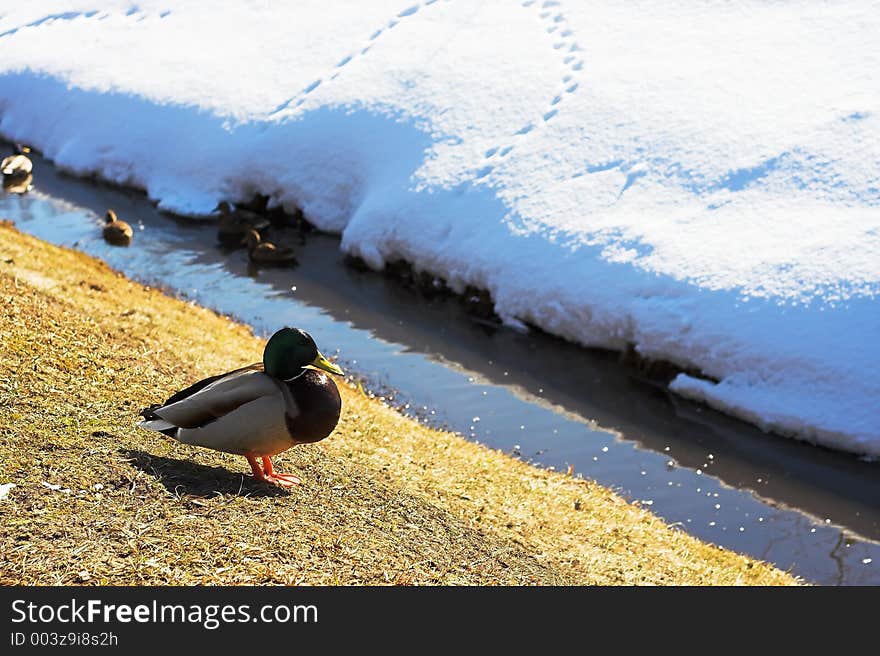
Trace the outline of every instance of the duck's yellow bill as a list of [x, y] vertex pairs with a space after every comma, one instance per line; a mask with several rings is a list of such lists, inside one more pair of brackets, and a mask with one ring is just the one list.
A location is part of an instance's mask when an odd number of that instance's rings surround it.
[[343, 370], [335, 364], [328, 360], [319, 352], [315, 359], [309, 364], [314, 367], [337, 375], [344, 375]]

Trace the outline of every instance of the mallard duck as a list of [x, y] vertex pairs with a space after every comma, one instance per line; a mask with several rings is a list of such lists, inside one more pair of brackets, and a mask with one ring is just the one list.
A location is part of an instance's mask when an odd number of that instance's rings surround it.
[[115, 213], [112, 209], [108, 209], [106, 215], [106, 222], [103, 231], [103, 238], [110, 244], [118, 246], [126, 246], [130, 245], [133, 235], [133, 231], [130, 225], [124, 221], [118, 219]]
[[271, 224], [268, 219], [250, 211], [239, 209], [233, 210], [228, 202], [222, 201], [214, 210], [220, 212], [220, 217], [218, 221], [218, 239], [221, 244], [228, 247], [240, 246], [249, 230], [263, 230]]
[[163, 405], [142, 409], [139, 426], [165, 434], [181, 442], [244, 456], [248, 461], [255, 479], [287, 487], [300, 484], [301, 480], [294, 475], [275, 472], [270, 458], [298, 444], [313, 443], [328, 437], [337, 425], [341, 409], [341, 399], [335, 383], [324, 372], [343, 376], [343, 371], [320, 353], [312, 337], [302, 329], [286, 327], [275, 333], [266, 344], [262, 362], [202, 380], [168, 398]]
[[274, 244], [270, 242], [263, 241], [259, 233], [252, 229], [248, 231], [243, 243], [247, 244], [249, 257], [251, 261], [258, 264], [282, 266], [285, 265], [296, 264], [297, 260], [292, 249], [288, 248], [278, 247]]
[[33, 168], [32, 161], [25, 155], [31, 151], [29, 147], [16, 144], [14, 148], [14, 153], [4, 159], [0, 163], [0, 171], [6, 178], [18, 178], [25, 177], [31, 173]]
[[3, 190], [10, 193], [24, 194], [32, 189], [33, 174], [28, 174], [24, 177], [10, 176], [3, 176]]

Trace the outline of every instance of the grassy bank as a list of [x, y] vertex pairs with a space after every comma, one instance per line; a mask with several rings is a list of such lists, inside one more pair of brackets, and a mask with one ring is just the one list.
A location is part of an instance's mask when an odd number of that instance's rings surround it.
[[0, 503], [0, 584], [217, 584], [260, 583], [364, 584], [788, 584], [793, 578], [762, 563], [700, 542], [593, 483], [538, 469], [451, 434], [428, 429], [342, 384], [343, 414], [336, 432], [320, 444], [292, 449], [275, 459], [279, 469], [299, 474], [306, 484], [289, 492], [253, 483], [245, 459], [184, 445], [135, 427], [138, 409], [199, 378], [259, 360], [263, 343], [245, 328], [211, 312], [131, 282], [88, 256], [49, 245], [2, 225], [0, 239], [0, 482], [16, 485]]

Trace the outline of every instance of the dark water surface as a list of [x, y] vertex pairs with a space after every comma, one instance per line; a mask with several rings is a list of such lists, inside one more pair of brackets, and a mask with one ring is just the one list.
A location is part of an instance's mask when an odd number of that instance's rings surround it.
[[[0, 194], [0, 218], [11, 218], [20, 229], [52, 243], [73, 247], [100, 258], [133, 279], [160, 286], [247, 323], [264, 335], [287, 323], [308, 329], [326, 354], [338, 353], [343, 368], [364, 380], [365, 386], [411, 415], [538, 464], [592, 478], [704, 540], [769, 561], [812, 582], [827, 584], [880, 584], [880, 465], [770, 434], [675, 396], [637, 377], [612, 354], [587, 350], [543, 334], [518, 332], [481, 323], [469, 317], [455, 299], [426, 300], [417, 292], [373, 272], [359, 272], [345, 266], [335, 237], [312, 234], [299, 246], [293, 233], [281, 237], [295, 245], [300, 264], [297, 269], [253, 270], [243, 250], [224, 252], [217, 245], [213, 226], [185, 222], [158, 212], [143, 195], [63, 175], [36, 156], [34, 189], [26, 195]], [[134, 244], [127, 249], [108, 246], [101, 238], [102, 216], [109, 206], [135, 227]]]

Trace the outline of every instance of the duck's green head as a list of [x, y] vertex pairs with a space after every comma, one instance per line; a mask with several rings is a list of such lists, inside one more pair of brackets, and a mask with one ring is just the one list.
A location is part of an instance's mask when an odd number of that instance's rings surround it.
[[326, 359], [319, 351], [312, 337], [306, 332], [297, 328], [286, 327], [276, 332], [268, 341], [264, 351], [263, 361], [265, 372], [272, 377], [284, 380], [290, 380], [301, 375], [306, 367], [314, 367], [338, 375], [343, 375], [341, 368]]

